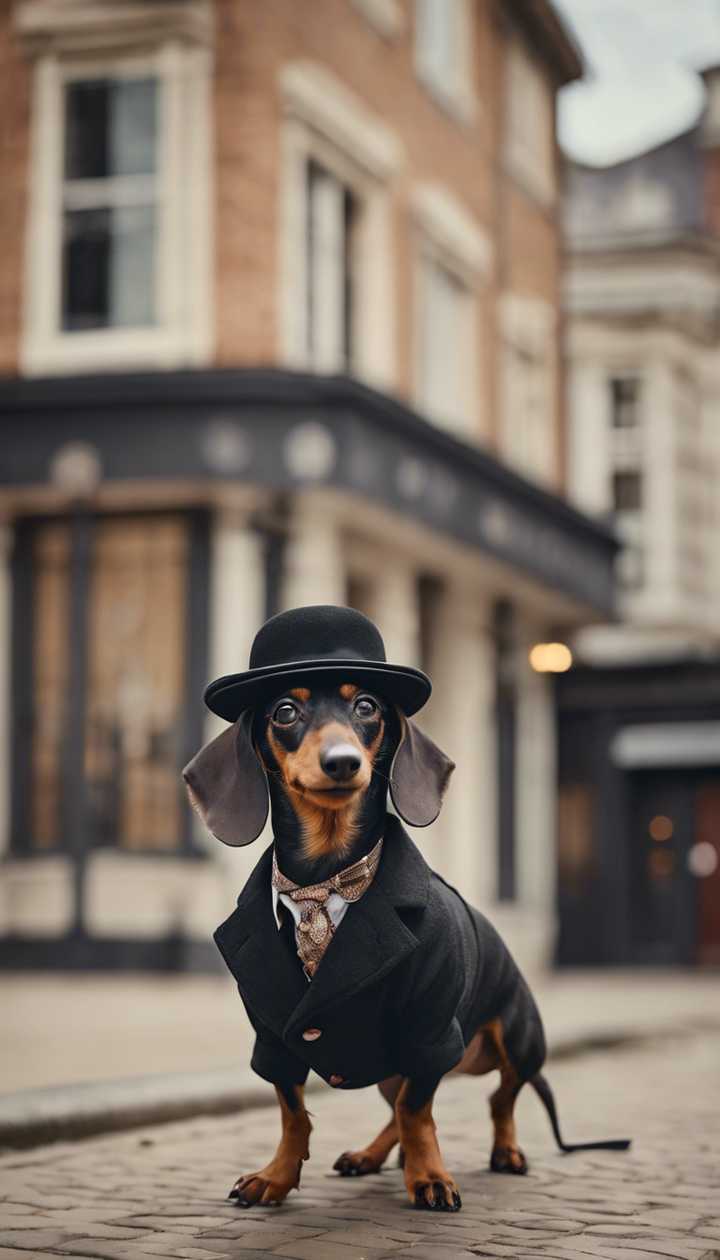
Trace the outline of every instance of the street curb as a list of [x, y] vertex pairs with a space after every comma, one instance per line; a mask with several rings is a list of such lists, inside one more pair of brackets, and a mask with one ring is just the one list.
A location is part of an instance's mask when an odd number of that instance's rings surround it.
[[[43, 1145], [54, 1142], [75, 1140], [202, 1116], [225, 1115], [275, 1104], [275, 1090], [247, 1069], [137, 1077], [28, 1090], [0, 1096], [0, 1153]], [[718, 1028], [716, 1021], [687, 1021], [679, 1027], [664, 1023], [655, 1027], [598, 1029], [554, 1039], [547, 1055], [550, 1061], [647, 1042], [662, 1037], [691, 1035], [703, 1029]], [[312, 1077], [306, 1087], [306, 1092], [319, 1092], [329, 1088], [321, 1079]]]
[[[275, 1091], [248, 1069], [146, 1076], [25, 1090], [0, 1096], [0, 1152], [31, 1147], [53, 1142], [79, 1139], [205, 1115], [228, 1114], [270, 1105], [275, 1102]], [[320, 1079], [308, 1084], [309, 1091], [326, 1087]]]

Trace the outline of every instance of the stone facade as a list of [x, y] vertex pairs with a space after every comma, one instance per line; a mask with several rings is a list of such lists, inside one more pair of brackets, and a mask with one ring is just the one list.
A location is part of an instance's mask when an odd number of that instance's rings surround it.
[[[720, 69], [705, 70], [706, 105], [695, 127], [648, 151], [603, 170], [570, 165], [567, 182], [568, 267], [565, 292], [569, 362], [569, 495], [580, 507], [605, 519], [613, 516], [624, 544], [619, 560], [620, 624], [586, 628], [575, 643], [584, 668], [562, 685], [564, 745], [561, 764], [568, 819], [575, 819], [567, 860], [564, 960], [645, 961], [649, 958], [712, 962], [720, 952], [720, 920], [709, 910], [720, 890], [720, 850], [718, 846], [720, 733], [715, 720], [720, 673], [719, 499], [720, 453], [720, 241], [717, 177], [720, 131]], [[613, 928], [589, 925], [588, 907], [610, 899], [619, 914]], [[588, 733], [584, 759], [576, 748], [579, 730]]]

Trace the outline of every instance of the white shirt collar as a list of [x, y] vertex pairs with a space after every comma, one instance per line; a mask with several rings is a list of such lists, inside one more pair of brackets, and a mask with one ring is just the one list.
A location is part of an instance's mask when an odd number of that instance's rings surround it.
[[[290, 910], [296, 926], [300, 923], [301, 913], [297, 904], [286, 893], [281, 893], [271, 883], [272, 909], [279, 930], [281, 926], [281, 921], [278, 903], [279, 901]], [[332, 891], [325, 904], [333, 925], [337, 927], [344, 916], [349, 904], [339, 893]]]

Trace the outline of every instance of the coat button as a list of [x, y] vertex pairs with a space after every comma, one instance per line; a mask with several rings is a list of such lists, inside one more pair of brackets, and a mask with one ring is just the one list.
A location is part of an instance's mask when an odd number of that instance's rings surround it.
[[316, 1028], [308, 1028], [301, 1034], [304, 1041], [314, 1041], [321, 1037], [322, 1031]]
[[330, 1085], [335, 1087], [344, 1084], [344, 1078], [338, 1074], [334, 1074], [329, 1077], [329, 1081]]

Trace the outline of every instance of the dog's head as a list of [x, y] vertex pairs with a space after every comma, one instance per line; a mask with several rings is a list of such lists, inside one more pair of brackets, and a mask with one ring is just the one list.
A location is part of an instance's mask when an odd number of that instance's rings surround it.
[[279, 790], [299, 821], [306, 857], [318, 857], [349, 844], [369, 793], [389, 789], [397, 813], [410, 825], [424, 827], [437, 817], [454, 763], [396, 707], [353, 683], [339, 681], [322, 687], [292, 687], [256, 709], [245, 713], [230, 727], [200, 751], [183, 772], [192, 803], [211, 832], [221, 841], [234, 846], [251, 843], [262, 832], [269, 809], [269, 778], [274, 792]]

